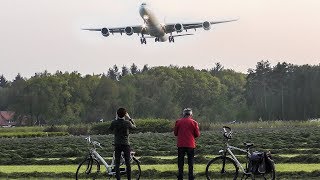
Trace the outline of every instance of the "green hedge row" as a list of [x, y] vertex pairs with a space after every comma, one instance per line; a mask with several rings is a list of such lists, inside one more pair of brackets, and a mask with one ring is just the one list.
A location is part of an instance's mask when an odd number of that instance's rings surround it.
[[[81, 124], [66, 126], [65, 125], [59, 126], [53, 126], [55, 125], [44, 127], [24, 127], [6, 128], [0, 129], [0, 137], [5, 138], [18, 137], [16, 138], [35, 137], [55, 136], [74, 135], [98, 135], [113, 134], [109, 130], [110, 125], [111, 121], [106, 122], [93, 124]], [[174, 122], [167, 119], [137, 119], [135, 121], [138, 128], [134, 130], [130, 133], [159, 132], [157, 133], [171, 132], [174, 126]]]
[[[77, 164], [82, 161], [85, 157], [69, 158], [57, 158], [53, 159], [45, 158], [41, 159], [29, 158], [23, 158], [18, 155], [17, 155], [10, 157], [6, 157], [0, 158], [0, 165], [66, 165]], [[277, 163], [301, 163], [305, 164], [314, 163], [320, 163], [320, 155], [300, 155], [292, 157], [283, 157], [279, 156], [275, 155], [277, 156], [273, 156], [273, 160]], [[145, 156], [138, 157], [138, 158], [143, 164], [144, 165], [151, 164], [149, 165], [156, 164], [173, 164], [177, 163], [177, 157], [168, 159], [158, 158], [159, 157]], [[201, 155], [197, 155], [194, 160], [196, 164], [205, 164], [209, 162], [212, 158], [206, 157]], [[241, 162], [246, 162], [246, 158], [243, 156], [238, 156], [237, 159]], [[111, 160], [111, 157], [104, 159], [108, 162], [112, 161]]]
[[[166, 119], [137, 119], [135, 121], [137, 128], [131, 132], [136, 133], [141, 133], [150, 132], [159, 133], [170, 132], [173, 130], [174, 122]], [[101, 135], [108, 134], [112, 134], [112, 133], [109, 129], [111, 122], [110, 120], [109, 122], [105, 122], [92, 125], [91, 130], [91, 134]]]
[[64, 136], [70, 134], [67, 132], [6, 132], [4, 133], [0, 133], [0, 138], [14, 138], [12, 137], [21, 138], [38, 137], [45, 137], [60, 136]]

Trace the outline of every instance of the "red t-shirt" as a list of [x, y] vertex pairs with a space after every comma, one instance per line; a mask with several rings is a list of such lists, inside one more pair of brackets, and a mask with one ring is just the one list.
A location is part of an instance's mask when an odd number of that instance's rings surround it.
[[177, 135], [177, 147], [184, 147], [195, 148], [196, 146], [195, 138], [199, 137], [200, 136], [200, 132], [199, 127], [197, 122], [190, 117], [185, 117], [187, 118], [182, 118], [176, 121], [174, 129], [174, 133], [176, 137]]

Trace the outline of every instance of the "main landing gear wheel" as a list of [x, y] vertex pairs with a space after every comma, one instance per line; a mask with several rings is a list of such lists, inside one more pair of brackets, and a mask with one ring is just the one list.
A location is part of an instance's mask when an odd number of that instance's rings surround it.
[[173, 36], [169, 36], [169, 42], [173, 42], [174, 44], [174, 37]]
[[158, 38], [160, 37], [156, 37], [155, 40], [155, 42], [159, 42], [160, 39]]
[[141, 44], [146, 44], [146, 38], [142, 37], [140, 39]]

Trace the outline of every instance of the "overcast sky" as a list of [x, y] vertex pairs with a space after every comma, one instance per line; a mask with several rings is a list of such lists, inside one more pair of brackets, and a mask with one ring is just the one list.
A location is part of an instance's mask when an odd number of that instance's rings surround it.
[[[185, 66], [190, 65], [200, 69], [211, 69], [217, 61], [227, 68], [246, 73], [249, 68], [254, 68], [257, 62], [263, 60], [269, 60], [272, 65], [284, 61], [298, 65], [305, 64], [319, 65], [320, 61], [320, 0], [314, 0], [183, 0], [151, 0], [147, 1], [127, 0], [0, 0], [0, 72], [10, 81], [19, 73], [24, 77], [30, 78], [34, 73], [46, 70], [53, 73], [58, 70], [71, 72], [76, 70], [82, 74], [93, 74], [106, 73], [109, 68], [116, 64], [120, 67], [124, 65], [129, 66], [134, 62], [140, 69], [145, 64], [152, 66], [166, 66], [171, 65]], [[155, 12], [159, 20], [169, 23], [176, 22], [184, 23], [208, 20], [224, 20], [238, 18], [240, 19], [236, 22], [215, 25], [210, 31], [198, 30], [195, 35], [175, 39], [175, 43], [155, 43], [153, 39], [147, 39], [147, 45], [141, 45], [138, 35], [126, 36], [115, 35], [105, 38], [98, 32], [81, 31], [81, 28], [93, 28], [125, 26], [142, 24], [142, 20], [139, 15], [139, 7], [142, 2], [147, 2]]]

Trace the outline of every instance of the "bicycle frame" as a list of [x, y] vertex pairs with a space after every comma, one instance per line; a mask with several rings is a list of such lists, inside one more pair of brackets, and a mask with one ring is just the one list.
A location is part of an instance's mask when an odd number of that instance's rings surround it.
[[[219, 152], [220, 156], [215, 157], [209, 161], [206, 167], [206, 171], [205, 173], [208, 180], [216, 179], [216, 176], [220, 176], [225, 178], [232, 175], [234, 180], [239, 176], [239, 172], [243, 174], [241, 179], [245, 178], [246, 179], [250, 177], [255, 180], [255, 175], [260, 176], [262, 175], [264, 179], [268, 179], [264, 175], [270, 176], [274, 180], [275, 178], [275, 170], [274, 163], [272, 159], [270, 154], [266, 157], [267, 154], [257, 152], [256, 156], [254, 151], [250, 148], [253, 147], [253, 143], [244, 143], [246, 148], [240, 148], [230, 145], [229, 141], [232, 137], [232, 132], [231, 128], [227, 126], [223, 126], [224, 146]], [[241, 164], [232, 150], [236, 150], [246, 154], [246, 161], [243, 167], [244, 163]], [[216, 164], [221, 164], [222, 166], [215, 167]], [[220, 163], [222, 159], [222, 164]], [[218, 173], [215, 171], [218, 170]]]
[[110, 175], [114, 174], [112, 171], [112, 167], [114, 167], [114, 157], [110, 166], [104, 159], [96, 150], [97, 149], [92, 148], [91, 150], [90, 148], [90, 154], [94, 156], [94, 158], [98, 159], [106, 168], [108, 174]]
[[227, 154], [228, 152], [231, 157], [235, 162], [237, 166], [241, 169], [244, 174], [249, 174], [251, 173], [247, 173], [245, 169], [242, 165], [238, 160], [232, 151], [232, 150], [236, 150], [246, 153], [246, 157], [249, 157], [251, 154], [248, 148], [247, 150], [243, 149], [233, 146], [229, 145], [226, 141], [226, 146], [225, 150], [221, 150], [218, 152], [223, 153], [223, 156], [227, 157]]
[[[93, 145], [94, 146], [89, 149], [89, 154], [90, 158], [94, 159], [98, 161], [102, 162], [102, 163], [105, 167], [108, 175], [113, 175], [116, 173], [112, 171], [112, 168], [115, 167], [115, 152], [113, 152], [113, 156], [111, 164], [109, 165], [104, 159], [96, 150], [96, 146], [97, 146], [102, 148], [99, 142], [95, 141], [91, 142], [91, 138], [89, 137], [86, 138], [86, 139], [88, 143]], [[131, 153], [130, 151], [130, 159], [132, 159], [133, 155], [132, 151]]]

